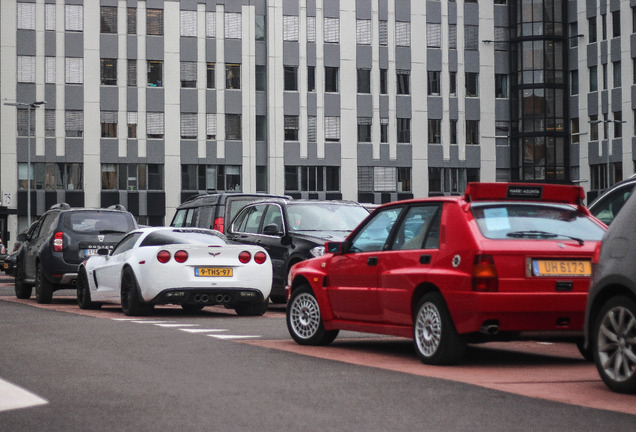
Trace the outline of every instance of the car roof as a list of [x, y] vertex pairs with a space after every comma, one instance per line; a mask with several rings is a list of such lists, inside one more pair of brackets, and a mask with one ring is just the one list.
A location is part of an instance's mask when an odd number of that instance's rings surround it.
[[252, 206], [258, 204], [268, 204], [273, 203], [289, 205], [314, 204], [346, 205], [364, 207], [363, 205], [355, 201], [347, 200], [330, 200], [308, 199], [277, 198], [272, 198], [268, 199], [265, 199], [252, 202], [247, 206]]
[[232, 197], [253, 197], [257, 199], [276, 198], [274, 197], [290, 199], [292, 197], [285, 195], [275, 195], [264, 193], [253, 193], [231, 192], [222, 192], [220, 193], [206, 193], [193, 196], [188, 199], [178, 206], [179, 209], [184, 208], [198, 207], [204, 205], [213, 205], [217, 204], [225, 199]]

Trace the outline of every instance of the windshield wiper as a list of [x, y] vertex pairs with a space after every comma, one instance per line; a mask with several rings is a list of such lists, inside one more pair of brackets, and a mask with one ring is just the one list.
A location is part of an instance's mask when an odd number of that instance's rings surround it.
[[107, 234], [114, 233], [123, 234], [127, 233], [127, 231], [115, 230], [105, 229], [107, 230], [100, 230], [99, 233], [102, 234]]
[[525, 231], [519, 231], [511, 232], [507, 234], [508, 237], [517, 238], [523, 238], [527, 237], [538, 238], [550, 238], [563, 237], [568, 238], [575, 241], [580, 245], [584, 245], [584, 240], [579, 238], [562, 234], [558, 234], [537, 230], [529, 230]]

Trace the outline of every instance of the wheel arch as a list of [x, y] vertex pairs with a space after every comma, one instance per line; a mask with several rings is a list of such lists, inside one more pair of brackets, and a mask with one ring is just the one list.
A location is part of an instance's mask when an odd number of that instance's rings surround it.
[[589, 309], [590, 324], [590, 331], [594, 324], [591, 320], [598, 316], [598, 314], [602, 308], [611, 298], [622, 295], [627, 297], [636, 302], [636, 294], [628, 287], [622, 284], [614, 283], [603, 288], [601, 292], [595, 297]]
[[412, 296], [411, 303], [411, 317], [414, 318], [417, 311], [417, 307], [422, 297], [431, 292], [436, 292], [442, 294], [438, 287], [434, 284], [430, 282], [423, 282], [415, 288]]

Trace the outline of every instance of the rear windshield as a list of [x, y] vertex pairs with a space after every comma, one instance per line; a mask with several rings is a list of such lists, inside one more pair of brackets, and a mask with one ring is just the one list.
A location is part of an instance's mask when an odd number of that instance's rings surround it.
[[76, 233], [84, 234], [125, 233], [136, 229], [135, 223], [133, 218], [130, 214], [108, 211], [98, 212], [100, 211], [80, 211], [78, 212], [70, 212], [65, 215], [64, 220], [64, 227]]
[[163, 230], [152, 232], [144, 239], [140, 245], [141, 247], [148, 246], [154, 246], [174, 244], [194, 244], [217, 245], [223, 245], [227, 243], [224, 235], [220, 233], [203, 230], [185, 230]]
[[485, 204], [473, 204], [471, 211], [483, 236], [490, 239], [512, 239], [516, 238], [539, 239], [571, 238], [577, 240], [601, 240], [605, 230], [587, 216], [576, 209], [566, 205], [542, 204], [495, 203]]

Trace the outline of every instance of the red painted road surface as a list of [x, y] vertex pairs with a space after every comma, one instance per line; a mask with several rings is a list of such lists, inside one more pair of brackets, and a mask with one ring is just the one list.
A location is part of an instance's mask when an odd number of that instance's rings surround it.
[[[574, 344], [525, 342], [492, 343], [470, 346], [468, 356], [462, 364], [448, 367], [423, 365], [416, 357], [410, 340], [390, 337], [349, 337], [343, 335], [327, 347], [300, 346], [290, 339], [276, 340], [244, 340], [239, 342], [256, 346], [364, 366], [379, 368], [409, 374], [455, 381], [520, 395], [576, 405], [636, 415], [636, 395], [623, 395], [610, 392], [602, 382], [593, 364], [584, 361]], [[80, 310], [71, 296], [56, 296], [51, 305], [39, 305], [33, 300], [19, 300], [14, 297], [4, 296], [0, 300], [13, 302], [46, 309], [108, 319], [124, 317], [120, 308], [106, 306], [99, 310]], [[219, 307], [205, 309], [214, 314], [235, 316], [235, 312]], [[283, 320], [284, 316], [282, 310], [269, 310], [264, 317]], [[8, 283], [0, 283], [0, 287], [13, 285]]]

